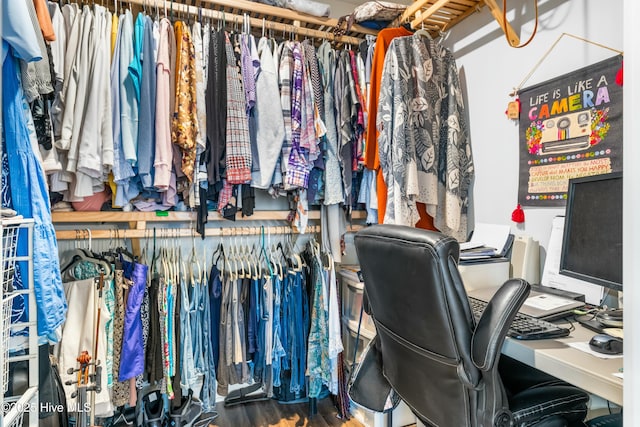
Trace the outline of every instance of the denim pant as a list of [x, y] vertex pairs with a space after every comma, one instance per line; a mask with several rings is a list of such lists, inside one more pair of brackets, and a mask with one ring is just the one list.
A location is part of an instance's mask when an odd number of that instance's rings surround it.
[[309, 320], [308, 305], [301, 272], [296, 272], [293, 278], [292, 297], [290, 300], [293, 304], [293, 314], [292, 318], [293, 324], [291, 324], [293, 335], [292, 344], [291, 367], [291, 381], [290, 392], [295, 393], [303, 391], [305, 383], [307, 333]]
[[181, 373], [183, 394], [188, 394], [188, 390], [193, 388], [196, 384], [197, 378], [194, 362], [193, 351], [192, 329], [190, 315], [190, 307], [188, 287], [184, 280], [181, 280], [181, 301], [180, 309], [181, 331], [180, 343], [181, 349]]
[[286, 356], [286, 353], [281, 340], [282, 323], [281, 322], [281, 306], [283, 287], [283, 281], [277, 275], [273, 275], [273, 291], [274, 295], [273, 314], [273, 339], [272, 362], [272, 369], [273, 387], [280, 387], [281, 383], [280, 377], [282, 364], [281, 360]]
[[203, 351], [202, 332], [202, 317], [203, 307], [201, 303], [201, 294], [203, 291], [199, 283], [195, 282], [189, 288], [191, 297], [190, 298], [189, 313], [192, 341], [192, 347], [194, 366], [198, 374], [202, 374], [204, 370], [202, 353]]
[[203, 312], [202, 324], [203, 354], [204, 378], [201, 398], [204, 412], [210, 412], [215, 409], [216, 399], [216, 376], [213, 346], [209, 344], [212, 340], [211, 327], [210, 297], [209, 290], [205, 288], [202, 292], [201, 297], [201, 303], [204, 309]]

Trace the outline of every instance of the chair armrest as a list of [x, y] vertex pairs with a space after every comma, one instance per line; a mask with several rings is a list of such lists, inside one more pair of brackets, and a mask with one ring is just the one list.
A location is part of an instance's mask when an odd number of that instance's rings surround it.
[[472, 337], [471, 345], [472, 359], [475, 365], [482, 371], [488, 371], [492, 369], [501, 351], [504, 340], [513, 319], [530, 292], [530, 285], [523, 279], [510, 279], [502, 285], [489, 302], [477, 324]]

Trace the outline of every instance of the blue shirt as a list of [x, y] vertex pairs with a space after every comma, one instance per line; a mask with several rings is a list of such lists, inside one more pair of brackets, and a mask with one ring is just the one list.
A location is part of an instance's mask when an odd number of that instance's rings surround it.
[[[144, 36], [142, 42], [141, 67], [141, 77], [139, 115], [138, 140], [137, 153], [138, 165], [138, 172], [143, 190], [154, 190], [153, 180], [155, 145], [155, 125], [156, 89], [156, 62], [154, 56], [153, 23], [150, 17], [144, 18]], [[138, 37], [138, 24], [140, 20], [139, 14], [136, 24], [136, 37]]]

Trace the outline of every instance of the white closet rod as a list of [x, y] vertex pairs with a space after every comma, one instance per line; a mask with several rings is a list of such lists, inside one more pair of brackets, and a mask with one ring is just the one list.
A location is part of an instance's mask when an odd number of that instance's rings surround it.
[[[266, 21], [266, 25], [265, 32], [274, 31], [296, 36], [300, 35], [312, 38], [318, 38], [344, 44], [357, 45], [363, 40], [350, 36], [336, 36], [331, 32], [322, 31], [303, 27], [300, 26], [300, 21], [294, 20], [292, 24], [281, 23], [269, 21]], [[174, 13], [187, 13], [196, 16], [201, 16], [231, 23], [237, 23], [241, 26], [246, 16], [214, 10], [173, 2], [172, 6]], [[262, 28], [264, 21], [260, 18], [255, 18], [247, 16], [246, 19], [250, 20], [250, 25], [254, 28]], [[122, 0], [126, 3], [149, 7], [153, 3], [148, 0]], [[252, 13], [252, 11], [247, 11], [247, 13]], [[232, 3], [228, 6], [232, 7]]]

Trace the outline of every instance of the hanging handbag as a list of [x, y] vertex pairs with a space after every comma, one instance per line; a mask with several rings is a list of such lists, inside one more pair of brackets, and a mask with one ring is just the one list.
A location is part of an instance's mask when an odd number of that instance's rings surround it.
[[[400, 398], [384, 376], [382, 368], [382, 360], [378, 335], [376, 335], [365, 348], [360, 358], [359, 363], [354, 359], [355, 369], [352, 365], [352, 373], [349, 380], [348, 387], [348, 394], [352, 401], [368, 410], [376, 412], [385, 413], [393, 410], [400, 403]], [[367, 303], [365, 294], [365, 300], [362, 305], [356, 338], [355, 348], [358, 349], [358, 342], [360, 338], [360, 330], [362, 319], [362, 313], [364, 308]]]

